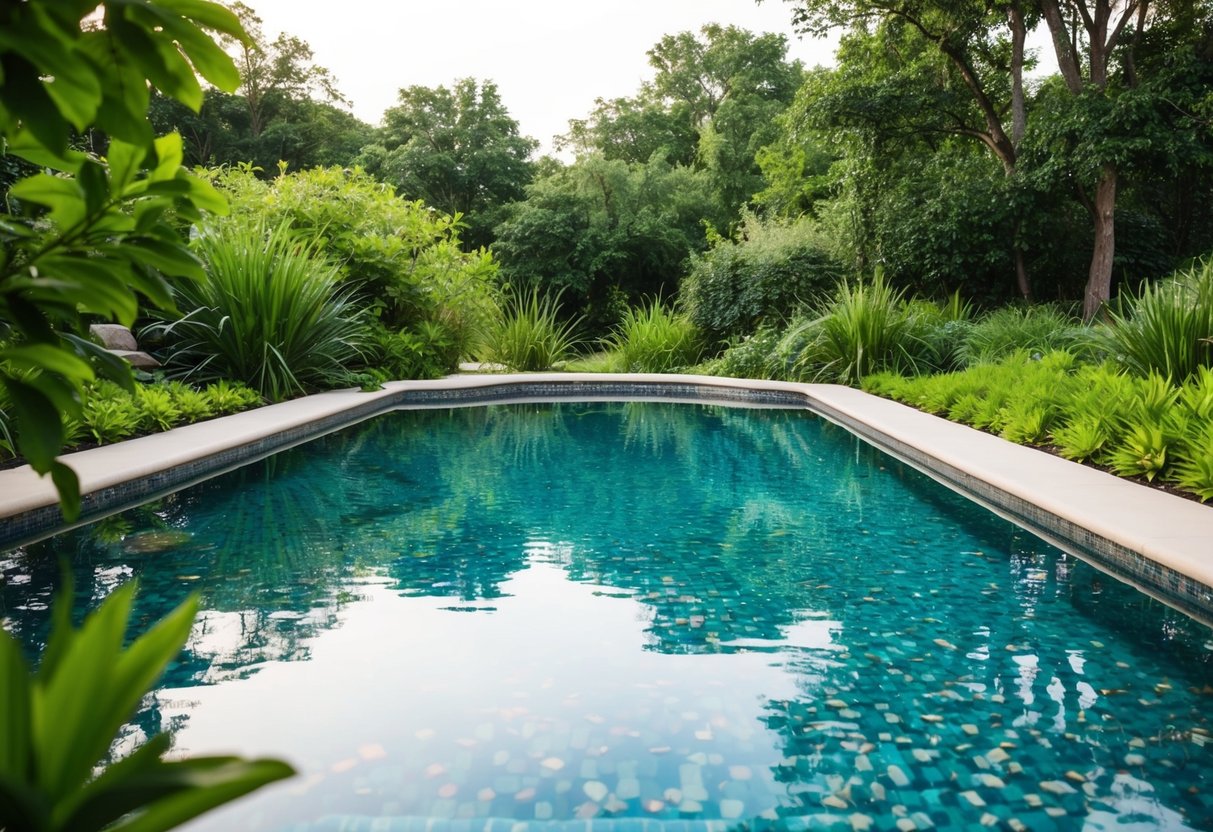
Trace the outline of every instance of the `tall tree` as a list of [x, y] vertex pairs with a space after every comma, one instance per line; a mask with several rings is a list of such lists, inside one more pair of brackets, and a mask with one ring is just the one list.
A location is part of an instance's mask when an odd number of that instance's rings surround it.
[[764, 185], [755, 157], [759, 149], [776, 138], [775, 118], [792, 100], [803, 76], [800, 64], [786, 60], [787, 44], [783, 36], [771, 34], [757, 35], [734, 26], [708, 25], [699, 31], [666, 35], [647, 54], [656, 74], [632, 97], [599, 102], [589, 119], [571, 122], [563, 143], [581, 154], [600, 153], [607, 158], [643, 164], [655, 153], [671, 164], [693, 165], [709, 174], [718, 201], [736, 217]]
[[395, 186], [402, 197], [420, 200], [446, 213], [463, 215], [466, 226], [464, 242], [474, 247], [489, 245], [503, 205], [522, 199], [535, 167], [529, 158], [539, 143], [519, 133], [518, 125], [502, 102], [495, 83], [467, 78], [457, 81], [452, 88], [413, 86], [400, 90], [398, 105], [386, 110], [379, 143], [365, 147], [359, 162], [372, 174]]

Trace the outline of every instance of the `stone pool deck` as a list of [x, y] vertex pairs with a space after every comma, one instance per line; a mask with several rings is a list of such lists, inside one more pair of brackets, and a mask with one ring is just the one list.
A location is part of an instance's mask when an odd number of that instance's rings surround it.
[[[557, 373], [459, 376], [428, 382], [393, 382], [372, 393], [350, 390], [323, 393], [108, 446], [69, 454], [63, 458], [79, 475], [83, 497], [82, 523], [92, 521], [388, 410], [399, 408], [468, 406], [520, 401], [653, 399], [754, 405], [803, 406], [843, 425], [866, 440], [1070, 552], [1091, 561], [1163, 601], [1213, 626], [1213, 508], [1112, 476], [850, 388], [838, 386], [684, 376]], [[0, 472], [0, 550], [35, 540], [62, 528], [54, 486], [25, 466]]]

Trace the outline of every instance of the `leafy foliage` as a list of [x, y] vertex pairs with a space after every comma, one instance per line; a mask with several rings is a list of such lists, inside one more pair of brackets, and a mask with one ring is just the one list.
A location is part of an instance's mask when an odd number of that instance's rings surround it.
[[667, 308], [656, 299], [644, 306], [628, 310], [608, 342], [615, 358], [617, 372], [665, 373], [696, 364], [702, 353], [703, 345], [701, 335], [690, 319]]
[[344, 381], [349, 366], [359, 359], [366, 336], [365, 312], [354, 305], [348, 290], [337, 289], [337, 269], [320, 255], [316, 246], [300, 240], [285, 224], [270, 228], [262, 224], [237, 220], [206, 227], [195, 247], [206, 264], [205, 278], [177, 286], [178, 303], [186, 314], [159, 327], [169, 345], [166, 366], [185, 379], [239, 379], [273, 402], [316, 388], [330, 387]]
[[0, 627], [0, 712], [5, 717], [0, 730], [0, 823], [7, 832], [156, 832], [174, 827], [211, 809], [294, 773], [290, 766], [279, 761], [216, 757], [164, 761], [170, 737], [157, 734], [126, 758], [95, 771], [108, 754], [114, 736], [134, 712], [141, 698], [183, 646], [196, 613], [197, 601], [192, 597], [156, 625], [124, 646], [136, 584], [129, 583], [114, 591], [77, 631], [70, 621], [70, 584], [56, 600], [53, 629], [36, 673], [30, 670], [15, 639]]
[[1122, 364], [1137, 374], [1159, 373], [1175, 382], [1182, 382], [1194, 375], [1202, 367], [1213, 367], [1213, 259], [1205, 261], [1157, 285], [1144, 285], [1139, 294], [1123, 299], [1118, 309], [1110, 310], [1110, 325], [1105, 332], [1110, 350]]
[[521, 199], [534, 171], [529, 158], [539, 143], [519, 134], [517, 122], [509, 115], [492, 80], [478, 83], [473, 77], [458, 80], [451, 89], [413, 86], [400, 90], [398, 105], [387, 110], [377, 143], [365, 147], [357, 162], [383, 181], [391, 183], [403, 198], [421, 201], [449, 215], [461, 217], [466, 224], [464, 238], [473, 247], [487, 246], [492, 240], [492, 230], [499, 220], [502, 206]]
[[692, 322], [714, 339], [726, 339], [751, 331], [764, 321], [776, 322], [787, 319], [798, 306], [816, 300], [832, 288], [841, 275], [841, 269], [829, 252], [829, 244], [815, 223], [806, 219], [795, 222], [764, 221], [748, 214], [732, 240], [717, 239], [707, 252], [692, 257], [689, 272], [681, 284], [680, 297]]
[[[11, 406], [19, 449], [37, 471], [51, 474], [60, 493], [63, 513], [71, 518], [78, 509], [78, 482], [73, 472], [54, 458], [67, 436], [67, 421], [81, 416], [81, 386], [96, 375], [88, 360], [100, 362], [109, 376], [130, 379], [126, 368], [81, 338], [84, 314], [132, 323], [140, 294], [159, 307], [172, 306], [164, 275], [197, 276], [200, 270], [165, 217], [170, 211], [186, 222], [200, 218], [202, 210], [223, 211], [223, 200], [209, 187], [183, 170], [180, 137], [173, 135], [154, 140], [146, 119], [150, 86], [194, 109], [201, 105], [202, 91], [196, 72], [219, 88], [232, 90], [239, 80], [234, 65], [209, 32], [244, 37], [237, 19], [224, 7], [201, 0], [186, 3], [163, 0], [104, 1], [100, 26], [83, 22], [94, 5], [40, 0], [0, 6], [0, 58], [5, 82], [0, 85], [0, 137], [9, 153], [43, 170], [18, 180], [7, 192], [6, 214], [0, 217], [0, 314], [8, 344], [0, 354], [0, 383]], [[103, 131], [111, 140], [104, 160], [68, 147], [71, 137], [92, 128]]]
[[1057, 305], [1013, 305], [994, 310], [982, 316], [968, 329], [958, 350], [958, 357], [962, 366], [995, 361], [1018, 350], [1045, 353], [1056, 350], [1076, 350], [1093, 347], [1093, 337], [1090, 329]]
[[542, 295], [538, 287], [525, 291], [517, 291], [506, 301], [504, 317], [486, 335], [483, 357], [517, 371], [535, 371], [544, 370], [569, 357], [577, 341], [575, 331], [578, 321], [565, 322], [561, 320], [559, 294], [552, 296]]

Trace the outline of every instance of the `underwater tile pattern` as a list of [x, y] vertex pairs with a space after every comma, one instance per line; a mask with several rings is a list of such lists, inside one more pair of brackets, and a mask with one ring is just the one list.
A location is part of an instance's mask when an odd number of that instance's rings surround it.
[[1208, 716], [1213, 688], [1213, 631], [1009, 524], [805, 410], [590, 402], [408, 411], [385, 414], [76, 532], [0, 556], [0, 620], [33, 652], [43, 639], [61, 554], [71, 559], [81, 609], [132, 576], [142, 581], [138, 615], [148, 621], [197, 589], [204, 608], [182, 659], [129, 729], [124, 748], [154, 729], [172, 728], [179, 753], [284, 754], [301, 769], [300, 777], [195, 825], [193, 829], [424, 830], [434, 832], [721, 832], [726, 829], [1213, 829], [1213, 736]]

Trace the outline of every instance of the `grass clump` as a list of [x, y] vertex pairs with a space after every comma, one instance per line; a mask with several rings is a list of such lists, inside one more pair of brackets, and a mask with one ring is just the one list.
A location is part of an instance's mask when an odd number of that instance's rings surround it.
[[1158, 284], [1144, 286], [1136, 296], [1129, 296], [1109, 312], [1110, 322], [1105, 331], [1109, 350], [1123, 366], [1138, 375], [1159, 374], [1175, 383], [1181, 383], [1190, 378], [1202, 367], [1213, 367], [1213, 258]]
[[1009, 306], [991, 311], [972, 323], [965, 332], [957, 348], [957, 362], [959, 366], [970, 366], [999, 360], [1018, 350], [1042, 354], [1060, 350], [1075, 352], [1087, 352], [1093, 343], [1091, 332], [1076, 318], [1055, 305], [1044, 304], [1032, 306]]
[[338, 386], [348, 377], [347, 367], [360, 359], [368, 331], [364, 312], [355, 307], [349, 291], [337, 290], [337, 268], [322, 257], [314, 243], [300, 242], [285, 223], [269, 229], [259, 222], [233, 222], [209, 228], [195, 245], [207, 269], [203, 280], [183, 282], [176, 286], [177, 305], [187, 313], [180, 319], [160, 325], [169, 353], [166, 364], [178, 377], [204, 381], [225, 378], [242, 380], [271, 402], [316, 389]]
[[608, 340], [608, 345], [614, 356], [614, 368], [621, 372], [665, 373], [693, 365], [700, 359], [704, 345], [697, 329], [688, 317], [675, 313], [655, 299], [650, 303], [639, 308], [628, 309]]
[[538, 371], [548, 369], [554, 365], [569, 358], [578, 342], [575, 332], [580, 319], [562, 321], [560, 317], [560, 294], [550, 296], [541, 294], [538, 288], [533, 288], [528, 292], [516, 292], [506, 300], [503, 316], [488, 328], [485, 336], [484, 357], [488, 360], [518, 371]]

